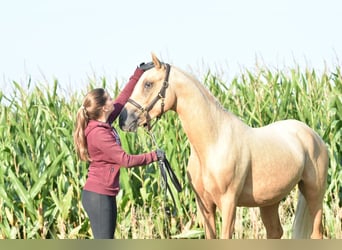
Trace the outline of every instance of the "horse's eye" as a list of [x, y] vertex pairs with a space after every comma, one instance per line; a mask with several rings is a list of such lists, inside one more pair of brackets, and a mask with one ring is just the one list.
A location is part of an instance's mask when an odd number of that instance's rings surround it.
[[145, 82], [144, 86], [146, 90], [147, 89], [150, 89], [152, 87], [152, 83], [150, 82]]

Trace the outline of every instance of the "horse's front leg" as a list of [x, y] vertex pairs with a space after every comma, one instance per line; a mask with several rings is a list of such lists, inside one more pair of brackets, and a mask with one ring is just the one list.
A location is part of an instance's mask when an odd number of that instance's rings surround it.
[[196, 196], [196, 201], [199, 215], [204, 226], [205, 232], [205, 237], [208, 239], [216, 239], [216, 229], [215, 220], [216, 206], [211, 199], [210, 195], [205, 193], [200, 165], [197, 155], [193, 152], [195, 152], [192, 148], [191, 152], [192, 152], [189, 158], [188, 165], [188, 177]]
[[[248, 164], [241, 164], [243, 165], [238, 165], [237, 169], [233, 169], [232, 171], [235, 175], [231, 175], [229, 179], [230, 181], [227, 189], [222, 195], [220, 201], [221, 201], [222, 221], [222, 225], [221, 238], [224, 239], [232, 238], [234, 230], [235, 218], [236, 213], [236, 209], [240, 195], [243, 189], [244, 185], [248, 172]], [[223, 186], [224, 182], [219, 185]], [[227, 176], [229, 175], [224, 175]]]
[[196, 200], [198, 211], [200, 215], [201, 220], [204, 226], [206, 239], [215, 239], [216, 237], [216, 225], [215, 221], [216, 207], [215, 203], [211, 201], [211, 198], [205, 195], [204, 196], [204, 192], [202, 182], [196, 181], [195, 183], [191, 178], [191, 176], [188, 171], [188, 175], [191, 184], [196, 196]]
[[222, 224], [221, 235], [221, 239], [231, 239], [233, 234], [234, 230], [235, 219], [237, 202], [236, 195], [233, 193], [228, 193], [223, 196], [222, 195], [221, 203], [222, 209], [221, 207], [222, 213]]
[[197, 206], [199, 209], [202, 219], [204, 226], [206, 239], [216, 239], [216, 216], [215, 218], [216, 210], [216, 205], [208, 199], [204, 197], [199, 196], [196, 191], [196, 198]]

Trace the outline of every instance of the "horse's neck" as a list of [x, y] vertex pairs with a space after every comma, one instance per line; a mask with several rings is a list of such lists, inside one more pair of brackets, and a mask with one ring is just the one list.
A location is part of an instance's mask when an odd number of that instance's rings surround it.
[[214, 96], [197, 80], [185, 74], [178, 78], [176, 90], [177, 100], [177, 106], [176, 110], [182, 123], [185, 132], [191, 144], [196, 147], [207, 147], [218, 141], [218, 137], [222, 134], [221, 127], [224, 126], [226, 131], [233, 128], [236, 124], [242, 123], [237, 117], [223, 109], [223, 107], [219, 104]]

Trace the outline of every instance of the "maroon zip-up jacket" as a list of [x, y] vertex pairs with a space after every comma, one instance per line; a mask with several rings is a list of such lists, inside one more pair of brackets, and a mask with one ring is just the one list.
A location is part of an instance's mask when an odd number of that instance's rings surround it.
[[118, 133], [116, 131], [111, 125], [118, 116], [126, 103], [132, 92], [143, 71], [137, 68], [134, 73], [130, 78], [128, 83], [118, 96], [114, 103], [114, 110], [109, 117], [106, 123], [95, 120], [90, 120], [85, 130], [85, 134], [87, 142], [89, 155], [92, 161], [90, 162], [87, 179], [84, 188], [84, 190], [90, 191], [105, 195], [114, 196], [120, 191], [119, 183], [120, 167], [132, 167], [150, 164], [151, 163], [157, 160], [156, 152], [152, 152], [138, 155], [129, 155], [122, 149]]

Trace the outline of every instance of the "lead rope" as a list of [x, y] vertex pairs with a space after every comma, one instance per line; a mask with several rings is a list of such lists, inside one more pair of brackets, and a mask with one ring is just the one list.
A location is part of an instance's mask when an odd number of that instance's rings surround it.
[[[162, 178], [161, 181], [161, 187], [165, 190], [164, 193], [163, 198], [164, 208], [165, 218], [167, 218], [170, 214], [170, 210], [166, 208], [167, 198], [167, 192], [168, 190], [170, 194], [172, 199], [173, 205], [172, 217], [177, 215], [177, 209], [175, 199], [169, 184], [168, 183], [168, 179], [167, 172], [170, 177], [171, 181], [174, 185], [177, 191], [179, 192], [183, 189], [182, 188], [176, 176], [171, 167], [169, 162], [166, 157], [163, 161], [158, 160], [158, 165], [160, 169]], [[154, 134], [149, 130], [147, 131], [151, 138], [153, 144], [159, 149]], [[166, 219], [165, 219], [165, 223], [168, 228], [169, 228], [169, 224]], [[169, 235], [167, 235], [167, 238], [169, 238]]]

